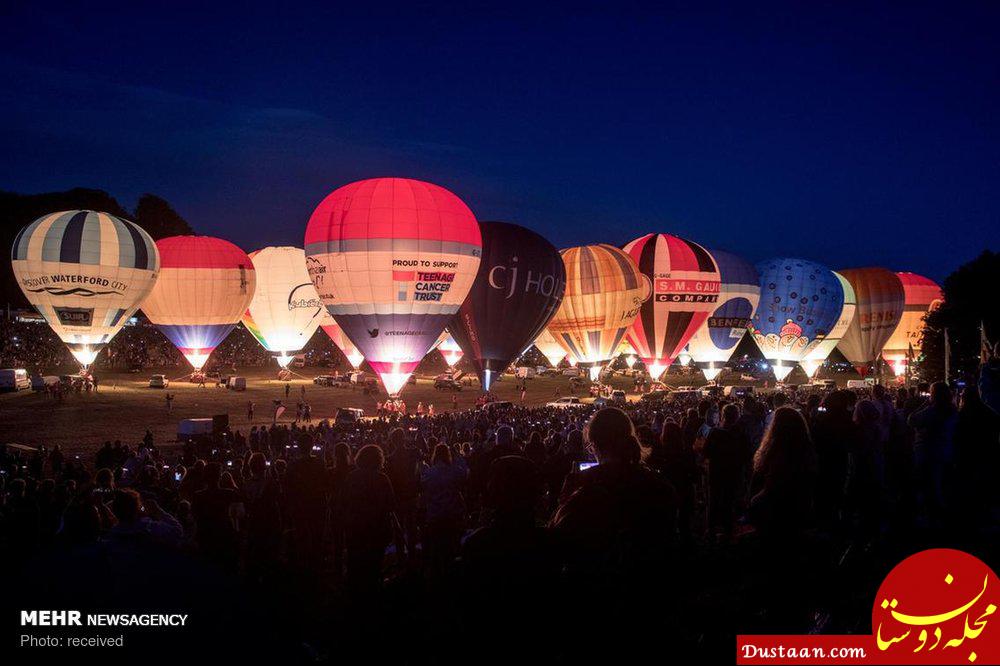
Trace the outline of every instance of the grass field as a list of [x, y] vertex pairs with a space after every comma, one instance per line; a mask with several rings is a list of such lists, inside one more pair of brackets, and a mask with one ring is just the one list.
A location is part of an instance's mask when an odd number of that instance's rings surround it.
[[[292, 381], [289, 399], [284, 399], [285, 383], [275, 378], [276, 372], [262, 369], [246, 372], [247, 390], [243, 392], [232, 391], [209, 384], [202, 388], [186, 381], [172, 381], [167, 390], [148, 388], [148, 377], [159, 370], [135, 374], [101, 374], [99, 393], [69, 393], [61, 403], [44, 394], [28, 391], [0, 394], [0, 443], [53, 446], [58, 443], [68, 453], [85, 453], [93, 450], [105, 441], [118, 439], [131, 444], [138, 442], [148, 427], [160, 446], [174, 442], [180, 419], [228, 414], [231, 428], [247, 432], [252, 424], [247, 420], [247, 402], [255, 402], [255, 424], [270, 423], [274, 400], [281, 399], [288, 409], [279, 422], [289, 423], [294, 419], [296, 402], [301, 399], [301, 388], [305, 387], [305, 401], [311, 405], [313, 421], [332, 417], [338, 407], [360, 407], [369, 415], [374, 414], [377, 397], [364, 395], [363, 391], [314, 385], [311, 378], [324, 372], [322, 368], [306, 368]], [[426, 405], [433, 403], [437, 412], [452, 410], [452, 392], [435, 390], [432, 377], [419, 377], [417, 385], [408, 385], [401, 394], [411, 412], [420, 400]], [[540, 405], [562, 395], [585, 395], [584, 391], [571, 392], [567, 376], [545, 376], [527, 380], [526, 405]], [[517, 380], [507, 375], [495, 388], [495, 394], [502, 400], [518, 401]], [[478, 383], [457, 393], [459, 410], [472, 407], [480, 393]], [[617, 388], [630, 389], [631, 380], [616, 377], [612, 382]], [[172, 411], [168, 414], [165, 397], [168, 392], [174, 395]]]

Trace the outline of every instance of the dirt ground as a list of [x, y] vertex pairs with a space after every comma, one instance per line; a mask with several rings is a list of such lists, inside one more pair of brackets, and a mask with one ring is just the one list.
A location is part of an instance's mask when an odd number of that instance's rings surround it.
[[[231, 429], [247, 432], [252, 424], [270, 423], [274, 400], [282, 400], [288, 409], [279, 422], [289, 423], [294, 419], [296, 402], [303, 399], [311, 405], [313, 421], [333, 417], [338, 407], [360, 407], [369, 415], [374, 414], [377, 397], [364, 395], [361, 389], [326, 387], [313, 384], [312, 377], [323, 374], [323, 368], [305, 368], [290, 383], [289, 397], [285, 399], [285, 382], [277, 380], [275, 371], [260, 369], [246, 372], [247, 390], [239, 393], [210, 384], [200, 387], [185, 380], [172, 380], [167, 390], [148, 388], [149, 377], [156, 370], [139, 374], [101, 374], [99, 393], [67, 394], [62, 402], [29, 390], [0, 395], [0, 443], [53, 446], [58, 443], [69, 454], [90, 452], [107, 440], [119, 439], [130, 444], [138, 442], [148, 427], [160, 445], [175, 442], [178, 422], [183, 419], [228, 414]], [[567, 376], [547, 376], [528, 379], [525, 405], [541, 405], [559, 396], [574, 395], [585, 396], [584, 391], [572, 392]], [[403, 390], [402, 397], [411, 412], [421, 402], [434, 405], [437, 412], [451, 410], [453, 392], [433, 389], [433, 377], [426, 376]], [[495, 385], [495, 393], [499, 399], [520, 402], [516, 379], [509, 375]], [[472, 407], [480, 393], [478, 383], [456, 392], [459, 410]], [[618, 388], [631, 390], [631, 379], [616, 376], [611, 382]], [[247, 403], [255, 403], [255, 419], [251, 424], [247, 417]], [[174, 396], [169, 413], [165, 397], [168, 392]]]

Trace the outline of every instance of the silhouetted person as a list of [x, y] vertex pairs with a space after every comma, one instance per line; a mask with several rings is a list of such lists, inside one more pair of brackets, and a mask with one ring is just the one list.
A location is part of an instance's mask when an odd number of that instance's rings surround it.
[[347, 552], [347, 576], [352, 592], [360, 602], [371, 601], [381, 585], [381, 569], [384, 553], [392, 538], [395, 500], [391, 481], [383, 471], [385, 460], [381, 449], [374, 445], [365, 445], [356, 455], [356, 467], [346, 478], [343, 497], [345, 539]]
[[943, 511], [945, 503], [945, 480], [950, 473], [954, 460], [954, 435], [958, 419], [950, 388], [943, 382], [935, 382], [930, 388], [930, 403], [909, 416], [908, 423], [915, 430], [914, 457], [917, 499], [919, 507], [931, 526], [940, 527], [943, 522]]
[[712, 428], [705, 441], [703, 455], [708, 462], [709, 510], [708, 521], [710, 533], [718, 529], [727, 540], [732, 535], [735, 521], [736, 504], [741, 492], [741, 487], [746, 477], [745, 471], [752, 455], [749, 442], [741, 429], [737, 427], [740, 411], [736, 404], [726, 404], [722, 412], [722, 421], [719, 427]]

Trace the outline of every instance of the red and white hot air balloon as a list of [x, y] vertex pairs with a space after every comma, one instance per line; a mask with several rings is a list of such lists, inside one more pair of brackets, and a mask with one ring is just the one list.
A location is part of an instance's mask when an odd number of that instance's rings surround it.
[[435, 346], [441, 354], [450, 370], [460, 361], [464, 354], [462, 349], [446, 329], [439, 337]]
[[720, 271], [711, 254], [698, 244], [667, 234], [647, 234], [627, 244], [624, 249], [652, 284], [652, 297], [643, 303], [639, 313], [628, 332], [628, 341], [643, 360], [653, 379], [657, 379], [681, 352], [716, 307], [720, 289]]
[[466, 298], [477, 273], [483, 247], [478, 221], [465, 203], [450, 191], [431, 183], [401, 178], [378, 178], [351, 183], [334, 191], [321, 202], [311, 216], [305, 235], [305, 252], [310, 276], [328, 311], [380, 377], [390, 395], [397, 394]]
[[320, 327], [323, 331], [334, 343], [344, 355], [355, 371], [358, 370], [364, 361], [364, 357], [354, 344], [350, 341], [333, 318], [325, 309], [321, 316]]
[[241, 320], [254, 294], [256, 278], [253, 262], [244, 251], [229, 241], [207, 236], [173, 236], [156, 241], [161, 260], [161, 275], [141, 307], [148, 318], [179, 350], [197, 371], [202, 369], [212, 352]]
[[883, 358], [888, 362], [897, 377], [905, 374], [909, 360], [919, 356], [922, 346], [923, 333], [926, 325], [925, 318], [928, 313], [933, 311], [943, 303], [943, 294], [939, 285], [927, 278], [914, 273], [901, 272], [897, 274], [902, 284], [905, 297], [904, 311], [899, 324], [883, 348]]

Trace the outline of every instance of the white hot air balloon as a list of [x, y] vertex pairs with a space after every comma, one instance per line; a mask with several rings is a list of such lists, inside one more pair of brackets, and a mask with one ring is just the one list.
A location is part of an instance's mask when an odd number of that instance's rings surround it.
[[558, 367], [559, 363], [567, 356], [565, 349], [548, 330], [544, 330], [534, 341], [534, 345], [548, 361], [553, 368]]
[[307, 272], [304, 251], [293, 247], [267, 247], [250, 254], [256, 275], [256, 288], [247, 310], [242, 319], [243, 323], [265, 349], [275, 355], [279, 365], [285, 369], [295, 353], [301, 350], [313, 335], [320, 323], [325, 309]]
[[87, 367], [134, 313], [153, 287], [159, 275], [160, 257], [153, 239], [136, 224], [102, 212], [72, 210], [49, 214], [39, 218], [19, 232], [12, 247], [12, 268], [18, 283], [28, 300], [39, 312], [81, 365]]

